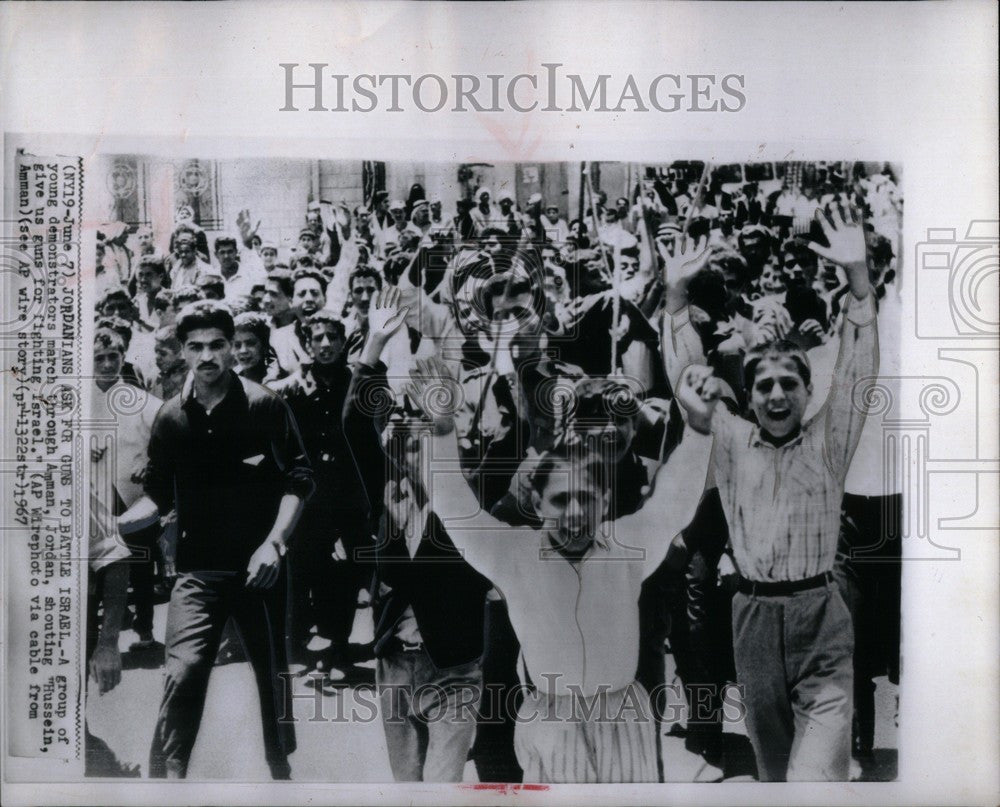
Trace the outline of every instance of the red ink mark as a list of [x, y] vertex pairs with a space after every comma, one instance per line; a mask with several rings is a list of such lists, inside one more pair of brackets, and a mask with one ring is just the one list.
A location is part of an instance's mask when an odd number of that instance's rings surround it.
[[521, 790], [528, 791], [545, 791], [549, 790], [549, 785], [543, 784], [515, 784], [493, 783], [475, 783], [462, 785], [462, 787], [480, 791], [492, 791], [501, 793], [505, 795], [511, 795]]

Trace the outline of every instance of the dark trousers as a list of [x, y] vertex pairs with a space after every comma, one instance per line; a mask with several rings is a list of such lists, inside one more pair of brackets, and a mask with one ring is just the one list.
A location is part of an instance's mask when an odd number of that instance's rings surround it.
[[[89, 662], [96, 648], [100, 630], [100, 612], [102, 604], [104, 577], [109, 567], [97, 572], [90, 570], [88, 576], [88, 586], [85, 659], [84, 674], [85, 698], [89, 696], [90, 677], [89, 672]], [[90, 733], [89, 727], [85, 722], [85, 775], [99, 777], [122, 776], [124, 771], [120, 761], [105, 741]]]
[[889, 680], [898, 685], [900, 660], [901, 539], [902, 494], [871, 497], [846, 494], [843, 500], [841, 524], [835, 573], [843, 596], [850, 610], [855, 634], [854, 674], [855, 734], [859, 750], [869, 750], [873, 747], [875, 723], [874, 677], [888, 675]]
[[132, 555], [129, 564], [129, 579], [131, 590], [129, 600], [134, 609], [134, 616], [131, 626], [137, 633], [150, 633], [153, 627], [155, 567], [159, 554], [157, 540], [162, 528], [157, 524], [137, 532], [129, 537], [128, 545]]
[[288, 779], [290, 773], [287, 757], [295, 748], [291, 693], [287, 679], [287, 661], [284, 638], [286, 589], [283, 570], [277, 583], [268, 591], [248, 591], [244, 585], [246, 572], [181, 573], [172, 591], [167, 620], [165, 685], [150, 756], [150, 777], [163, 778], [168, 771], [183, 777], [197, 736], [203, 712], [209, 677], [227, 618], [233, 618], [255, 675], [260, 702], [266, 759], [275, 779]]
[[670, 643], [679, 678], [684, 686], [688, 709], [688, 730], [716, 733], [722, 730], [722, 692], [727, 682], [734, 679], [731, 621], [731, 595], [718, 585], [718, 563], [728, 539], [728, 529], [717, 489], [713, 488], [706, 493], [693, 520], [684, 531], [683, 536], [689, 555], [686, 567], [670, 578]]
[[[292, 604], [291, 633], [293, 645], [300, 648], [309, 642], [310, 628], [315, 625], [319, 635], [330, 640], [334, 650], [346, 649], [353, 627], [359, 590], [371, 580], [373, 568], [372, 542], [367, 534], [364, 514], [360, 511], [321, 511], [317, 509], [307, 513], [298, 527], [288, 556]], [[340, 539], [346, 554], [345, 560], [333, 559], [334, 547]]]
[[484, 688], [473, 754], [478, 777], [481, 782], [522, 783], [523, 773], [515, 752], [514, 735], [517, 714], [523, 699], [523, 693], [517, 671], [520, 646], [509, 619], [506, 602], [489, 599], [486, 604], [484, 628], [485, 637], [482, 669]]
[[742, 690], [747, 731], [756, 756], [759, 778], [763, 781], [847, 781], [849, 773], [853, 676], [853, 632], [849, 613], [835, 582], [785, 596], [734, 595], [732, 612], [737, 678]]

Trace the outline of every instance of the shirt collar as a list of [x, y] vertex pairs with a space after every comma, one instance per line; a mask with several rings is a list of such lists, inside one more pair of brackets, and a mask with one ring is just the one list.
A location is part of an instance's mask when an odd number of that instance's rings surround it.
[[750, 448], [765, 448], [777, 451], [797, 446], [801, 444], [810, 426], [811, 422], [802, 425], [797, 436], [791, 440], [779, 446], [773, 444], [765, 439], [762, 435], [759, 425], [753, 425], [748, 443]]
[[[230, 385], [224, 398], [216, 405], [215, 410], [232, 399], [240, 397], [246, 397], [246, 393], [243, 386], [243, 379], [238, 376], [231, 368], [228, 372], [230, 376]], [[182, 406], [187, 407], [191, 406], [196, 399], [193, 381], [194, 379], [193, 372], [189, 371], [183, 385], [181, 393], [181, 398]]]
[[606, 554], [610, 552], [610, 546], [605, 538], [598, 531], [595, 535], [593, 541], [583, 554], [575, 557], [566, 557], [552, 541], [548, 531], [543, 531], [543, 536], [541, 544], [541, 558], [545, 560], [559, 558], [571, 563], [575, 561], [582, 562], [591, 558], [600, 551]]

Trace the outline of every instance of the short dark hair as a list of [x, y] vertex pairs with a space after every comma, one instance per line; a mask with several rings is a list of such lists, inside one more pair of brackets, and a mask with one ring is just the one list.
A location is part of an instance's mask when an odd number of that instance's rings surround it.
[[633, 246], [622, 248], [619, 252], [620, 257], [627, 257], [639, 260], [640, 256], [640, 252], [638, 246]]
[[758, 368], [763, 359], [773, 359], [790, 358], [794, 363], [805, 386], [809, 386], [811, 382], [811, 368], [805, 352], [796, 344], [786, 339], [781, 339], [763, 343], [752, 348], [745, 354], [743, 366], [743, 376], [744, 388], [749, 392], [753, 386]]
[[99, 328], [95, 333], [94, 344], [95, 348], [116, 350], [123, 355], [127, 348], [125, 341], [119, 333], [109, 328]]
[[173, 299], [174, 299], [174, 292], [170, 289], [166, 288], [162, 288], [157, 291], [153, 301], [153, 310], [164, 310], [170, 307]]
[[187, 223], [182, 222], [176, 226], [171, 235], [170, 242], [171, 249], [172, 249], [177, 238], [186, 234], [190, 236], [197, 241], [198, 232], [194, 227]]
[[290, 268], [293, 274], [301, 269], [301, 270], [310, 269], [318, 269], [316, 262], [310, 254], [296, 254], [291, 256], [290, 263]]
[[270, 333], [271, 329], [267, 317], [257, 312], [248, 311], [240, 314], [234, 318], [234, 332], [243, 331], [253, 334], [260, 342], [265, 352], [270, 345]]
[[220, 275], [212, 274], [204, 274], [197, 282], [197, 287], [202, 294], [213, 292], [217, 294], [221, 297], [225, 297], [225, 284], [223, 279]]
[[705, 311], [713, 319], [722, 316], [726, 310], [729, 294], [723, 274], [717, 269], [710, 266], [704, 266], [692, 275], [688, 283], [687, 296], [689, 302]]
[[164, 343], [172, 346], [176, 346], [179, 349], [182, 345], [178, 337], [176, 326], [170, 325], [158, 328], [154, 333], [154, 343]]
[[310, 266], [307, 268], [298, 268], [292, 275], [292, 289], [294, 294], [294, 289], [298, 282], [305, 279], [311, 279], [316, 281], [320, 286], [322, 292], [325, 296], [327, 288], [327, 279], [321, 273]]
[[96, 307], [99, 311], [103, 309], [107, 303], [117, 299], [123, 300], [132, 306], [133, 301], [127, 290], [121, 286], [113, 286], [106, 290], [99, 300]]
[[265, 279], [265, 288], [268, 283], [276, 283], [281, 291], [286, 297], [291, 298], [294, 291], [294, 286], [292, 273], [286, 269], [276, 268], [269, 273]]
[[494, 314], [493, 302], [494, 298], [506, 294], [517, 295], [525, 293], [532, 293], [531, 307], [540, 318], [544, 313], [546, 303], [544, 295], [540, 293], [540, 286], [536, 285], [531, 278], [508, 271], [499, 273], [490, 277], [480, 290], [481, 307], [488, 319], [492, 321]]
[[540, 496], [545, 489], [553, 472], [560, 466], [569, 466], [577, 468], [584, 474], [596, 480], [600, 480], [602, 476], [602, 464], [600, 458], [591, 454], [585, 454], [575, 450], [569, 452], [564, 446], [550, 450], [544, 453], [531, 473], [530, 478], [530, 485]]
[[96, 326], [99, 331], [104, 329], [113, 331], [119, 335], [124, 342], [126, 351], [128, 348], [132, 338], [132, 327], [128, 321], [116, 316], [110, 317], [103, 317], [97, 320]]
[[176, 290], [172, 299], [172, 305], [176, 312], [188, 305], [203, 299], [203, 296], [198, 288], [191, 286], [185, 286]]
[[890, 240], [880, 233], [874, 232], [866, 233], [866, 243], [870, 266], [874, 266], [876, 269], [883, 270], [889, 266], [894, 256], [894, 252]]
[[577, 381], [574, 386], [576, 405], [572, 417], [582, 425], [589, 425], [634, 420], [641, 408], [641, 402], [632, 387], [614, 378], [585, 376]]
[[741, 230], [737, 238], [737, 243], [742, 248], [750, 238], [763, 238], [769, 247], [773, 247], [774, 237], [771, 231], [763, 225], [749, 225]]
[[375, 269], [368, 265], [360, 265], [350, 273], [348, 284], [348, 291], [353, 293], [353, 285], [357, 279], [368, 277], [374, 279], [379, 290], [383, 288], [383, 279], [380, 273]]
[[217, 237], [214, 242], [214, 250], [217, 251], [222, 246], [229, 245], [231, 244], [234, 248], [238, 247], [236, 239], [233, 236], [223, 235]]
[[330, 311], [320, 310], [310, 316], [305, 322], [304, 327], [311, 339], [313, 334], [312, 330], [315, 325], [331, 326], [334, 327], [341, 340], [346, 340], [346, 330], [343, 322]]
[[422, 236], [415, 232], [407, 232], [405, 231], [400, 234], [398, 248], [403, 252], [412, 252], [417, 248], [422, 238]]
[[383, 272], [387, 280], [400, 277], [409, 269], [415, 253], [411, 252], [398, 252], [387, 258], [383, 266]]
[[489, 226], [482, 230], [479, 236], [480, 243], [483, 243], [491, 237], [495, 236], [503, 243], [511, 240], [511, 235], [506, 231], [497, 227]]
[[178, 317], [176, 324], [177, 336], [182, 345], [186, 343], [188, 337], [192, 331], [207, 328], [217, 328], [222, 331], [227, 341], [232, 341], [234, 334], [234, 323], [232, 315], [228, 307], [220, 301], [210, 300], [200, 300], [184, 307]]
[[735, 250], [726, 250], [717, 252], [709, 257], [707, 264], [709, 268], [720, 271], [724, 274], [727, 272], [736, 276], [742, 282], [748, 282], [749, 278], [749, 270], [745, 259]]
[[158, 255], [143, 255], [139, 260], [137, 270], [144, 268], [149, 268], [161, 276], [166, 275], [166, 268], [162, 257]]

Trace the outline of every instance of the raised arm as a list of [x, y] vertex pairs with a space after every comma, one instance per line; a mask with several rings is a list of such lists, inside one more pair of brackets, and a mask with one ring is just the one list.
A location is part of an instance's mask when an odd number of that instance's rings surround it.
[[702, 364], [706, 361], [700, 336], [691, 324], [688, 306], [687, 286], [690, 278], [706, 265], [710, 252], [707, 246], [707, 238], [696, 244], [678, 234], [673, 242], [657, 237], [656, 244], [662, 264], [662, 281], [665, 292], [665, 310], [661, 327], [661, 340], [664, 365], [668, 381], [676, 389], [682, 370], [691, 363]]
[[388, 383], [386, 365], [382, 359], [382, 355], [389, 340], [402, 326], [407, 310], [399, 308], [400, 290], [393, 287], [385, 287], [370, 305], [368, 316], [368, 335], [358, 364], [354, 371], [346, 399], [343, 414], [344, 434], [369, 501], [372, 514], [376, 515], [382, 510], [388, 459], [383, 448], [381, 434], [385, 426], [385, 421], [394, 404], [393, 393]]
[[847, 275], [850, 292], [840, 334], [840, 346], [827, 399], [817, 418], [824, 418], [827, 461], [832, 471], [841, 478], [846, 474], [861, 434], [867, 414], [866, 396], [855, 396], [855, 386], [864, 379], [875, 380], [878, 367], [878, 339], [875, 300], [871, 290], [863, 225], [852, 220], [850, 213], [845, 217], [835, 206], [829, 220], [821, 214], [817, 215], [829, 243], [829, 248], [810, 242], [810, 246], [818, 255], [843, 267]]
[[662, 562], [673, 539], [693, 518], [705, 488], [713, 442], [710, 431], [718, 395], [718, 387], [710, 369], [702, 366], [692, 365], [684, 370], [674, 391], [686, 421], [681, 441], [654, 476], [654, 492], [639, 511], [616, 521], [614, 526], [616, 539], [624, 546], [640, 548], [644, 553], [644, 576], [652, 574]]
[[665, 372], [672, 389], [676, 389], [684, 368], [692, 364], [705, 364], [707, 360], [705, 356], [701, 338], [690, 321], [689, 309], [685, 307], [672, 315], [668, 310], [663, 315], [661, 327], [661, 347]]
[[438, 355], [445, 359], [453, 373], [457, 375], [460, 366], [462, 337], [458, 329], [450, 306], [432, 301], [431, 294], [424, 290], [424, 270], [431, 258], [432, 252], [427, 246], [421, 246], [416, 251], [407, 270], [401, 274], [397, 287], [400, 293], [399, 305], [407, 309], [406, 324], [432, 343]]
[[481, 505], [466, 481], [461, 469], [454, 418], [462, 396], [461, 387], [450, 374], [444, 362], [437, 358], [417, 361], [407, 393], [431, 420], [429, 471], [429, 488], [431, 508], [441, 520], [454, 544], [476, 570], [494, 582], [502, 581], [512, 570], [514, 559], [512, 555], [516, 540], [524, 537], [524, 531], [513, 528], [490, 515]]

